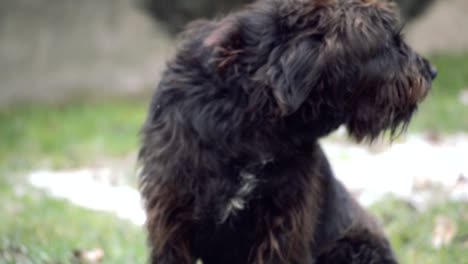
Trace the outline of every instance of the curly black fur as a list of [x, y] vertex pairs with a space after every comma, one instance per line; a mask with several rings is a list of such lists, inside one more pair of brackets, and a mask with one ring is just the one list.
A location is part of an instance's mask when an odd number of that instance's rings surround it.
[[169, 64], [153, 97], [146, 122], [142, 130], [142, 142], [139, 156], [142, 166], [140, 181], [148, 218], [147, 225], [151, 250], [151, 263], [167, 264], [194, 263], [196, 259], [202, 259], [204, 264], [267, 263], [397, 263], [390, 247], [379, 226], [355, 201], [336, 179], [318, 143], [319, 139], [342, 125], [347, 127], [350, 135], [357, 140], [372, 140], [388, 129], [394, 133], [405, 128], [418, 104], [429, 91], [435, 70], [428, 62], [408, 47], [401, 37], [399, 19], [392, 4], [383, 0], [261, 0], [219, 21], [199, 21], [191, 24], [175, 57]]

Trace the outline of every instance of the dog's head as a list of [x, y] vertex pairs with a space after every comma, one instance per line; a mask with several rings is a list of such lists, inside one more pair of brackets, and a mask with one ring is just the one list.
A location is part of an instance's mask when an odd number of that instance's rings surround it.
[[[401, 34], [401, 24], [393, 3], [383, 0], [265, 0], [258, 2], [237, 17], [229, 17], [221, 22], [205, 40], [207, 46], [221, 46], [224, 54], [230, 54], [219, 60], [226, 64], [231, 60], [237, 65], [248, 65], [251, 78], [265, 84], [269, 88], [284, 119], [301, 117], [306, 122], [322, 123], [332, 119], [330, 127], [334, 128], [345, 123], [351, 136], [359, 140], [376, 138], [383, 130], [390, 129], [392, 133], [406, 126], [418, 104], [426, 95], [437, 72], [429, 62], [414, 51], [403, 41]], [[237, 54], [249, 54], [235, 62]]]

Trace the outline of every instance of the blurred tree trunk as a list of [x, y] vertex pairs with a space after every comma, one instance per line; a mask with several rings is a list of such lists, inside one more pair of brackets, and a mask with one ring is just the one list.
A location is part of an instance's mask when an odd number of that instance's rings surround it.
[[[226, 13], [244, 4], [255, 1], [253, 0], [168, 0], [137, 0], [140, 6], [158, 22], [163, 23], [170, 32], [175, 33], [181, 31], [188, 22], [198, 18], [211, 18], [219, 14]], [[420, 14], [433, 0], [395, 0], [400, 5], [402, 14], [406, 20], [410, 20]]]
[[198, 18], [212, 18], [216, 15], [226, 13], [246, 3], [253, 2], [253, 0], [168, 0], [137, 0], [139, 5], [153, 18], [159, 23], [161, 23], [172, 33], [176, 33], [182, 30], [187, 23]]
[[0, 0], [0, 107], [20, 101], [57, 101], [66, 100], [74, 96], [93, 96], [122, 95], [142, 93], [152, 90], [166, 59], [173, 49], [172, 39], [153, 24], [151, 20], [135, 7], [135, 0]]
[[402, 15], [406, 20], [410, 20], [415, 18], [426, 10], [426, 8], [435, 0], [395, 0], [398, 4], [400, 8]]

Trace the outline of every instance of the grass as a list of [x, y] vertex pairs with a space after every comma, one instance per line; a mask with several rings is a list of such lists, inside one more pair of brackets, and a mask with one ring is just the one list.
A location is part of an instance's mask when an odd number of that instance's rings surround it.
[[91, 162], [104, 155], [119, 156], [135, 150], [138, 138], [138, 131], [144, 119], [147, 101], [133, 99], [115, 99], [111, 101], [102, 101], [96, 102], [80, 101], [56, 105], [24, 105], [0, 111], [0, 137], [3, 141], [0, 145], [0, 161], [7, 161], [23, 168], [31, 166], [31, 162], [35, 165], [45, 163], [49, 167], [69, 167]]
[[[55, 105], [24, 104], [6, 109], [0, 110], [0, 137], [3, 141], [0, 145], [0, 161], [16, 157], [16, 163], [28, 167], [28, 163], [23, 162], [33, 159], [34, 165], [43, 162], [52, 167], [72, 166], [89, 162], [103, 155], [120, 155], [136, 150], [138, 131], [144, 118], [148, 99], [130, 98], [132, 99], [115, 99], [107, 101], [87, 101], [83, 100]], [[410, 127], [410, 131], [421, 131], [432, 130], [448, 133], [459, 131], [468, 131], [468, 105], [463, 105], [459, 99], [459, 95], [463, 89], [468, 89], [468, 53], [460, 55], [436, 55], [431, 60], [439, 69], [440, 73], [428, 98], [421, 106]], [[53, 157], [52, 161], [46, 158]]]
[[[45, 197], [42, 192], [14, 183], [6, 178], [0, 178], [0, 218], [3, 222], [0, 226], [0, 263], [5, 264], [46, 263], [71, 263], [73, 249], [86, 249], [101, 248], [105, 254], [104, 263], [121, 264], [145, 263], [147, 251], [144, 243], [145, 239], [143, 229], [125, 221], [119, 220], [115, 215], [95, 212], [77, 207], [65, 201]], [[463, 264], [468, 263], [468, 247], [467, 243], [468, 229], [468, 203], [448, 202], [439, 204], [422, 213], [413, 209], [405, 202], [389, 198], [371, 207], [371, 211], [383, 221], [385, 229], [402, 264], [420, 263], [431, 264], [439, 264], [446, 263]], [[458, 228], [458, 236], [450, 246], [435, 250], [431, 245], [431, 237], [434, 226], [434, 220], [439, 215], [445, 215], [456, 221]]]
[[416, 115], [410, 126], [410, 131], [419, 131], [432, 130], [444, 133], [451, 133], [459, 131], [463, 131], [468, 132], [468, 105], [463, 105], [459, 98], [462, 90], [468, 90], [468, 53], [455, 55], [436, 55], [431, 58], [431, 62], [438, 68], [439, 74], [435, 81], [431, 92], [427, 98], [421, 105], [419, 111]]
[[[69, 263], [73, 249], [102, 248], [106, 254], [105, 263], [143, 263], [147, 253], [144, 244], [144, 234], [141, 228], [119, 219], [115, 215], [91, 211], [76, 207], [63, 200], [48, 198], [41, 192], [27, 187], [17, 175], [34, 168], [71, 168], [94, 164], [100, 159], [125, 155], [136, 150], [139, 128], [144, 119], [148, 98], [128, 98], [103, 101], [89, 101], [81, 100], [53, 105], [23, 104], [0, 110], [0, 263]], [[459, 235], [468, 235], [468, 204], [454, 203], [440, 204], [424, 212], [416, 212], [400, 201], [388, 199], [371, 208], [384, 222], [386, 229], [402, 263], [424, 263], [429, 264], [452, 263], [468, 263], [468, 249], [458, 242], [440, 250], [433, 249], [429, 243], [435, 217], [440, 214], [451, 216], [459, 225]], [[429, 97], [422, 105], [410, 128], [410, 132], [433, 130], [445, 133], [468, 131], [468, 107], [458, 100], [460, 92], [468, 87], [468, 53], [460, 55], [436, 55], [431, 59], [439, 69], [440, 74]]]
[[[468, 203], [458, 202], [442, 202], [434, 206], [423, 212], [419, 212], [413, 208], [406, 202], [389, 197], [369, 208], [378, 218], [382, 220], [387, 234], [402, 264], [420, 263], [431, 264], [443, 264], [447, 263], [460, 264], [468, 264]], [[455, 222], [458, 228], [457, 235], [452, 243], [448, 246], [436, 250], [431, 243], [432, 236], [435, 225], [435, 219], [439, 216], [445, 216]]]
[[53, 263], [71, 263], [73, 250], [78, 249], [89, 249], [99, 248], [103, 250], [105, 255], [104, 263], [130, 263], [144, 263], [147, 255], [143, 229], [125, 221], [119, 219], [113, 214], [99, 213], [74, 206], [65, 201], [48, 198], [43, 193], [20, 184], [9, 181], [7, 177], [1, 177], [0, 182], [0, 217], [1, 221], [0, 230], [0, 263], [4, 264]]
[[[0, 264], [59, 263], [71, 263], [72, 253], [74, 249], [85, 249], [102, 248], [105, 254], [105, 263], [144, 263], [147, 255], [143, 230], [129, 222], [118, 219], [116, 215], [92, 211], [77, 207], [63, 200], [49, 198], [43, 193], [28, 187], [22, 180], [21, 174], [31, 169], [42, 167], [62, 169], [94, 164], [100, 159], [125, 155], [136, 150], [139, 128], [143, 120], [147, 103], [140, 99], [132, 99], [105, 101], [78, 101], [65, 104], [51, 105], [22, 105], [0, 111], [0, 260]], [[18, 189], [25, 195], [17, 195]]]

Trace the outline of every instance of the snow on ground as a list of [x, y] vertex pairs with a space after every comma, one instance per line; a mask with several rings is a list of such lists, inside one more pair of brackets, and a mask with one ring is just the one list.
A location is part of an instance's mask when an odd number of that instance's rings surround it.
[[387, 149], [379, 153], [374, 153], [366, 147], [353, 145], [344, 147], [332, 142], [326, 142], [323, 146], [329, 157], [336, 175], [353, 193], [357, 193], [358, 199], [365, 205], [370, 205], [386, 194], [390, 193], [398, 197], [412, 201], [418, 205], [422, 206], [431, 199], [432, 191], [439, 190], [447, 194], [447, 198], [455, 200], [468, 200], [468, 137], [464, 135], [459, 135], [444, 140], [443, 142], [433, 143], [418, 136], [410, 136], [402, 142], [395, 143]]
[[[334, 140], [325, 140], [322, 145], [329, 158], [336, 175], [356, 196], [364, 206], [369, 206], [389, 193], [412, 202], [417, 206], [422, 208], [433, 200], [442, 192], [443, 198], [468, 201], [468, 135], [460, 134], [434, 143], [419, 136], [410, 136], [405, 140], [384, 148], [376, 152], [375, 148]], [[140, 225], [144, 223], [145, 218], [138, 191], [130, 187], [113, 183], [111, 179], [115, 171], [109, 168], [102, 169], [86, 169], [71, 171], [40, 171], [32, 172], [29, 176], [30, 183], [38, 188], [45, 189], [52, 196], [66, 199], [77, 205], [96, 210], [116, 213], [120, 218], [129, 220], [134, 223]]]
[[114, 185], [108, 180], [113, 171], [109, 169], [83, 169], [74, 171], [39, 171], [31, 173], [29, 177], [30, 183], [34, 186], [48, 191], [52, 196], [66, 199], [77, 205], [94, 210], [104, 211], [116, 213], [120, 218], [129, 220], [135, 224], [142, 225], [145, 220], [145, 215], [143, 211], [138, 191], [130, 187]]

